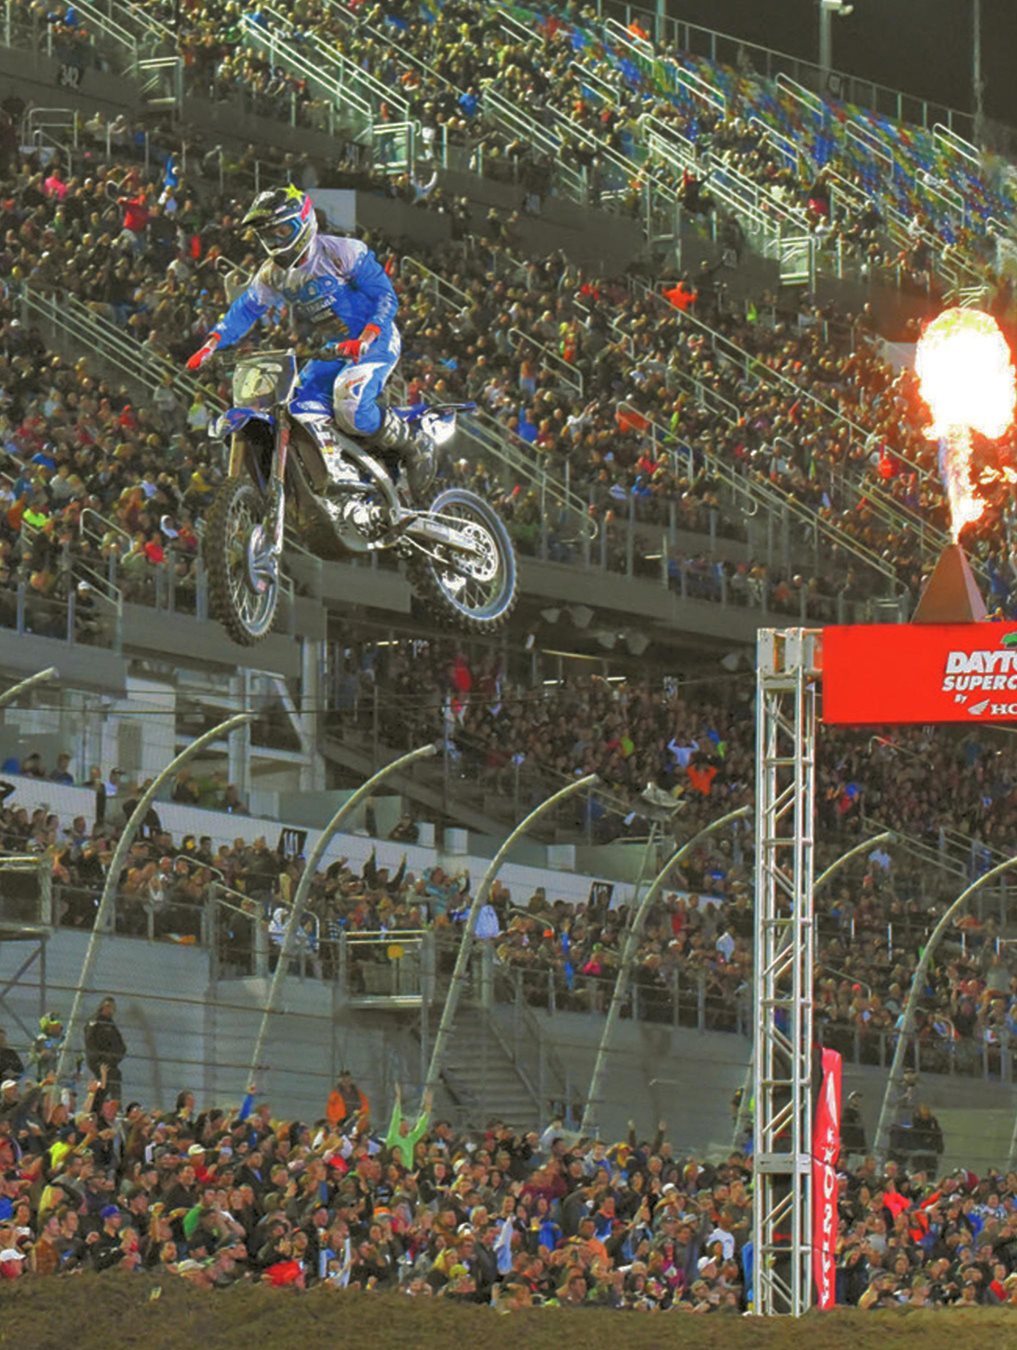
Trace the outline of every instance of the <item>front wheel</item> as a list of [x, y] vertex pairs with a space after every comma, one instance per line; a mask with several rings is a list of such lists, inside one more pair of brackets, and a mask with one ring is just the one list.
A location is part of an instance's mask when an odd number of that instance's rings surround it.
[[266, 505], [261, 493], [247, 478], [229, 479], [218, 491], [206, 519], [203, 541], [203, 549], [213, 611], [232, 639], [240, 645], [251, 646], [263, 639], [271, 630], [276, 614], [279, 592], [279, 559], [273, 555], [264, 523]]
[[414, 557], [411, 567], [411, 578], [417, 594], [443, 619], [476, 634], [492, 633], [505, 624], [517, 601], [517, 569], [514, 549], [504, 522], [483, 499], [469, 491], [454, 488], [441, 491], [430, 504], [428, 514], [438, 517], [466, 536], [477, 550], [469, 556], [440, 545], [431, 546], [430, 555]]

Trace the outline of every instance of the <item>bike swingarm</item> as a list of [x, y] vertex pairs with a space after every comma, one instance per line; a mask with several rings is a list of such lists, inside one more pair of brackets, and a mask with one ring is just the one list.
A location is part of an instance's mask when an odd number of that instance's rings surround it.
[[474, 542], [455, 528], [445, 523], [436, 517], [425, 514], [407, 513], [395, 528], [397, 532], [414, 541], [434, 545], [441, 545], [452, 549], [459, 553], [471, 556], [479, 554]]

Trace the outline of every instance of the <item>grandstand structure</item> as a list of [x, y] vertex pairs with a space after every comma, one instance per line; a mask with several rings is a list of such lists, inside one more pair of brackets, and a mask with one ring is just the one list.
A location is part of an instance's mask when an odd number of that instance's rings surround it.
[[[973, 926], [950, 933], [951, 988], [935, 986], [910, 1038], [895, 1035], [909, 963], [946, 901], [1013, 850], [1007, 816], [956, 823], [938, 808], [906, 815], [886, 790], [856, 813], [853, 796], [868, 763], [893, 754], [911, 792], [929, 745], [838, 742], [836, 770], [818, 763], [813, 632], [825, 622], [903, 622], [948, 535], [934, 463], [915, 426], [889, 445], [885, 418], [908, 420], [907, 389], [876, 369], [917, 317], [943, 302], [995, 304], [1015, 249], [1013, 172], [978, 148], [963, 116], [847, 80], [828, 86], [788, 57], [607, 0], [572, 18], [540, 4], [475, 6], [479, 32], [513, 54], [511, 76], [442, 50], [439, 20], [384, 23], [339, 0], [243, 15], [213, 65], [157, 3], [82, 2], [59, 24], [12, 0], [0, 21], [0, 67], [17, 97], [20, 154], [75, 181], [96, 177], [99, 215], [130, 180], [192, 192], [194, 255], [138, 244], [132, 287], [99, 291], [24, 249], [0, 297], [3, 371], [26, 419], [4, 427], [0, 684], [18, 686], [0, 720], [4, 830], [0, 845], [0, 1009], [11, 1039], [28, 1048], [47, 1008], [70, 1015], [61, 1075], [70, 1077], [89, 1003], [115, 994], [129, 1045], [124, 1080], [138, 1100], [165, 1101], [187, 1085], [209, 1100], [241, 1100], [252, 1077], [292, 1116], [313, 1121], [344, 1063], [387, 1109], [400, 1085], [429, 1089], [457, 1129], [591, 1121], [613, 1139], [665, 1117], [684, 1148], [719, 1157], [751, 1140], [755, 1150], [757, 1309], [802, 1314], [811, 1304], [812, 1043], [837, 1045], [871, 1133], [898, 1043], [948, 1136], [944, 1166], [1013, 1166], [1016, 1012], [1003, 998], [1014, 934], [1009, 876], [979, 893]], [[411, 335], [402, 371], [409, 392], [429, 387], [481, 395], [441, 473], [480, 486], [508, 519], [521, 554], [521, 603], [503, 636], [466, 642], [436, 632], [399, 571], [378, 562], [326, 562], [288, 538], [281, 615], [271, 638], [240, 649], [213, 620], [200, 546], [204, 503], [218, 472], [201, 430], [224, 396], [217, 379], [185, 373], [152, 294], [176, 254], [201, 285], [186, 322], [212, 316], [240, 258], [199, 219], [267, 184], [319, 175], [323, 203], [342, 191], [392, 268]], [[55, 433], [29, 424], [51, 391], [32, 386], [30, 368], [52, 371], [53, 387], [119, 410], [88, 425], [114, 467], [60, 503], [51, 493], [73, 401], [49, 398]], [[979, 581], [1009, 613], [1014, 514], [1001, 484], [972, 560]], [[499, 940], [474, 939], [476, 885], [516, 823], [552, 794], [560, 797], [488, 880]], [[861, 349], [871, 387], [854, 399], [848, 378], [810, 379], [803, 357], [827, 340], [847, 362]], [[690, 897], [702, 897], [711, 944], [729, 936], [736, 960], [682, 959]], [[827, 905], [814, 895], [812, 867], [857, 853]], [[711, 820], [753, 805], [756, 823], [705, 839]], [[681, 312], [670, 297], [678, 277], [699, 279], [701, 302]], [[171, 444], [177, 478], [166, 485], [144, 439]], [[652, 883], [656, 900], [645, 943], [634, 916]], [[503, 707], [536, 737], [492, 732]], [[38, 239], [61, 247], [44, 199]], [[979, 1009], [964, 1008], [972, 969], [981, 983]], [[492, 386], [467, 381], [502, 361]], [[664, 865], [687, 844], [690, 870]], [[871, 328], [839, 318], [876, 309]], [[442, 366], [441, 342], [462, 342]]]

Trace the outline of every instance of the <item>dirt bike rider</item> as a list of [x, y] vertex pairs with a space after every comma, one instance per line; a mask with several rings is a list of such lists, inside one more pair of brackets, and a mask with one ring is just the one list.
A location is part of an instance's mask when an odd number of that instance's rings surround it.
[[253, 229], [268, 258], [205, 339], [204, 345], [187, 360], [187, 369], [198, 370], [218, 349], [237, 344], [266, 312], [285, 300], [299, 316], [343, 335], [324, 344], [338, 359], [313, 359], [303, 366], [290, 408], [293, 416], [311, 433], [324, 456], [331, 482], [342, 485], [360, 477], [342, 454], [335, 426], [380, 450], [395, 452], [403, 462], [411, 493], [418, 499], [433, 479], [433, 446], [379, 399], [383, 388], [401, 354], [401, 338], [394, 321], [399, 301], [390, 280], [374, 254], [362, 241], [349, 237], [319, 233], [312, 198], [293, 185], [259, 192], [241, 224]]

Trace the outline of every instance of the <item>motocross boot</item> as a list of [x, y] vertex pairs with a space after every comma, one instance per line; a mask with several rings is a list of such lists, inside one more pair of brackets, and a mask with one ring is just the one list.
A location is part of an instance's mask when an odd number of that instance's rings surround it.
[[430, 438], [415, 425], [402, 418], [392, 408], [384, 408], [381, 426], [368, 440], [367, 444], [380, 450], [393, 452], [400, 460], [406, 476], [407, 485], [412, 498], [418, 505], [422, 503], [434, 480], [436, 468], [435, 459], [435, 448]]

